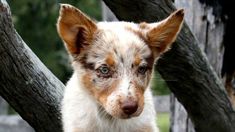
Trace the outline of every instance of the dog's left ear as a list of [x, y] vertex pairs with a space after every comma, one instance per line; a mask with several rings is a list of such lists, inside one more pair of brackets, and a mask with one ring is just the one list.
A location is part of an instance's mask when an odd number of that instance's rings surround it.
[[57, 29], [60, 36], [65, 43], [65, 45], [68, 51], [72, 56], [74, 55], [78, 55], [84, 48], [90, 44], [97, 29], [96, 23], [84, 14], [78, 9], [70, 5], [66, 4], [61, 4], [60, 11], [60, 15], [57, 22]]
[[180, 9], [171, 14], [169, 17], [164, 20], [157, 23], [155, 23], [149, 24], [151, 28], [150, 29], [146, 34], [148, 45], [153, 49], [156, 54], [161, 54], [168, 50], [173, 42], [174, 42], [181, 28], [183, 22], [184, 14], [184, 10], [182, 9]]

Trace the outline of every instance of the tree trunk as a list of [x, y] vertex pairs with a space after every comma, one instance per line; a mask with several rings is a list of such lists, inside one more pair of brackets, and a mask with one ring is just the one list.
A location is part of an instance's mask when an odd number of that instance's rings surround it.
[[61, 127], [60, 118], [60, 103], [64, 86], [42, 63], [23, 41], [17, 33], [14, 28], [12, 24], [10, 9], [5, 0], [0, 0], [0, 83], [0, 94], [34, 129], [39, 132], [58, 132], [62, 131]]
[[107, 22], [114, 21], [118, 21], [118, 20], [112, 12], [105, 4], [102, 0], [101, 2], [102, 10], [102, 20], [105, 21], [109, 21]]
[[[199, 47], [198, 41], [196, 40], [186, 24], [184, 24], [181, 32], [178, 38], [170, 51], [163, 56], [158, 62], [157, 69], [162, 76], [167, 82], [168, 86], [175, 95], [179, 101], [184, 106], [193, 122], [197, 132], [206, 132], [210, 131], [217, 132], [232, 132], [235, 128], [235, 117], [234, 112], [228, 98], [221, 81], [218, 77], [215, 72], [209, 64], [207, 59], [201, 51]], [[126, 21], [143, 22], [141, 21], [151, 22], [155, 22], [160, 20], [164, 18], [170, 14], [175, 8], [172, 4], [171, 0], [134, 0], [130, 1], [120, 0], [104, 0], [104, 1], [114, 13], [118, 19]]]
[[[224, 25], [222, 21], [216, 21], [216, 17], [213, 13], [213, 8], [200, 3], [199, 0], [175, 0], [175, 4], [177, 8], [184, 8], [185, 10], [185, 19], [189, 26], [191, 30], [195, 35], [199, 42], [199, 47], [200, 45], [201, 50], [205, 52], [207, 56], [209, 62], [215, 70], [218, 76], [220, 76], [222, 64], [222, 59], [224, 50], [222, 42], [223, 42], [224, 30]], [[176, 98], [172, 98], [172, 100], [171, 104], [173, 109], [172, 110], [174, 117], [171, 117], [171, 124], [173, 124], [173, 126], [171, 126], [171, 131], [174, 132], [189, 132], [193, 131], [193, 127], [189, 118], [183, 107], [179, 103]]]
[[173, 94], [171, 94], [170, 99], [170, 104], [171, 102], [170, 107], [170, 132], [195, 132], [194, 127], [185, 109], [178, 101]]

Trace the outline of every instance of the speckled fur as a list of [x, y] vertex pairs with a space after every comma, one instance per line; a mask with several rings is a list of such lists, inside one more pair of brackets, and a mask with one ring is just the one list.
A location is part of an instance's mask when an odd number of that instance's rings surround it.
[[[74, 7], [66, 4], [63, 4], [61, 8], [60, 15], [57, 26], [60, 37], [62, 38], [69, 53], [72, 57], [72, 64], [74, 71], [73, 75], [67, 83], [62, 104], [62, 113], [63, 127], [65, 132], [151, 132], [157, 132], [159, 131], [156, 124], [156, 114], [154, 108], [152, 96], [150, 88], [150, 82], [154, 64], [161, 54], [167, 50], [175, 39], [180, 29], [182, 22], [175, 22], [176, 26], [167, 27], [167, 20], [159, 23], [152, 24], [142, 23], [142, 25], [126, 22], [103, 22], [95, 23]], [[130, 115], [126, 115], [121, 109], [121, 105], [124, 100], [133, 100], [137, 102], [138, 106], [137, 111]], [[103, 77], [98, 74], [97, 69], [104, 64], [108, 66], [110, 70], [110, 77]], [[138, 68], [144, 65], [147, 66], [147, 71], [143, 74], [138, 73]], [[164, 29], [159, 29], [163, 32], [150, 32], [160, 25], [167, 30], [166, 34]], [[160, 39], [156, 44], [152, 42], [158, 38], [150, 38], [156, 33]], [[167, 33], [172, 31], [169, 29], [174, 29], [174, 35], [170, 37], [167, 37]], [[168, 20], [170, 20], [174, 17], [178, 18], [180, 15], [172, 15]], [[160, 42], [165, 44], [161, 47]], [[76, 37], [80, 35], [80, 39]], [[184, 14], [181, 10], [181, 15]], [[166, 44], [164, 40], [167, 40]]]

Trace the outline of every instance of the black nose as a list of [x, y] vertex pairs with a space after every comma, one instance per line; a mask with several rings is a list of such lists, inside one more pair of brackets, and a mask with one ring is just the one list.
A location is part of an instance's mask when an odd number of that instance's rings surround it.
[[136, 101], [126, 100], [128, 101], [124, 101], [121, 106], [122, 109], [125, 114], [130, 115], [136, 112], [138, 107], [138, 105]]

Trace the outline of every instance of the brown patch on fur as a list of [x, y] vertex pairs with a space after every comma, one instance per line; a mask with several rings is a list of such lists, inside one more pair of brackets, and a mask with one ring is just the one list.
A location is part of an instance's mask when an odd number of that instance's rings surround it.
[[82, 52], [79, 56], [75, 57], [75, 55], [73, 61], [76, 62], [80, 62], [81, 66], [85, 69], [95, 70], [93, 69], [95, 69], [94, 64], [95, 63], [88, 63], [87, 60], [87, 53], [86, 52]]
[[106, 104], [108, 96], [114, 91], [116, 90], [118, 86], [120, 81], [116, 80], [118, 81], [115, 81], [109, 86], [103, 90], [99, 92], [99, 100], [103, 105]]
[[134, 61], [134, 65], [137, 66], [141, 63], [141, 59], [139, 55], [137, 55], [139, 54], [135, 55]]
[[[128, 31], [132, 32], [138, 36], [150, 46], [151, 50], [155, 52], [162, 53], [168, 50], [171, 45], [175, 40], [182, 25], [184, 16], [184, 10], [182, 9], [180, 9], [171, 14], [169, 17], [162, 21], [155, 27], [154, 26], [151, 30], [151, 26], [144, 22], [139, 24], [139, 30], [134, 29], [127, 25], [126, 28]], [[147, 31], [147, 34], [144, 33], [144, 31]]]
[[162, 53], [168, 50], [168, 49], [175, 40], [183, 22], [184, 14], [184, 10], [182, 9], [180, 10], [178, 10], [173, 13], [167, 18], [165, 20], [161, 21], [159, 25], [158, 25], [152, 29], [147, 33], [147, 40], [150, 47], [152, 47], [156, 48], [158, 52]]
[[120, 81], [118, 80], [113, 81], [110, 86], [105, 85], [102, 87], [97, 87], [97, 85], [93, 82], [90, 74], [88, 73], [86, 74], [82, 77], [82, 82], [87, 90], [100, 102], [103, 106], [104, 108], [104, 104], [105, 105], [107, 101], [107, 97], [114, 91], [115, 91], [118, 86], [118, 85]]
[[135, 96], [138, 101], [138, 105], [141, 109], [142, 111], [144, 107], [144, 93], [145, 89], [144, 86], [140, 86], [137, 82], [134, 82], [135, 92]]
[[79, 54], [83, 48], [87, 45], [91, 44], [95, 31], [96, 33], [97, 28], [95, 23], [88, 17], [84, 14], [78, 9], [70, 5], [65, 4], [61, 4], [60, 13], [60, 15], [57, 22], [57, 29], [60, 36], [63, 40], [70, 54], [74, 55], [75, 54]]
[[140, 29], [143, 30], [150, 29], [150, 26], [147, 24], [149, 23], [143, 22], [139, 24]]
[[152, 69], [154, 65], [154, 60], [155, 58], [154, 57], [156, 57], [156, 55], [154, 56], [154, 54], [152, 52], [151, 55], [149, 57], [145, 58], [147, 63], [148, 63], [148, 67], [152, 70]]
[[106, 60], [105, 60], [108, 65], [110, 66], [114, 66], [115, 65], [115, 61], [113, 57], [112, 53], [109, 53], [106, 58]]
[[[127, 30], [133, 33], [139, 37], [141, 39], [147, 44], [148, 44], [148, 45], [152, 51], [158, 51], [156, 47], [153, 47], [149, 45], [150, 42], [146, 36], [143, 32], [142, 30], [136, 30], [130, 27], [126, 27]], [[153, 52], [155, 58], [160, 54], [157, 52]], [[144, 25], [148, 23], [143, 23]]]
[[142, 108], [143, 111], [144, 105], [144, 95], [143, 91], [139, 90], [137, 90], [136, 93], [136, 95], [138, 99], [138, 105], [141, 109]]
[[88, 90], [88, 92], [89, 90], [91, 94], [94, 95], [96, 94], [96, 89], [95, 85], [93, 85], [92, 81], [91, 74], [88, 73], [86, 74], [82, 77], [82, 82], [84, 85]]
[[144, 41], [146, 42], [146, 38], [141, 30], [137, 30], [132, 28], [133, 27], [128, 26], [124, 27], [127, 28], [125, 29], [133, 33], [139, 37]]

